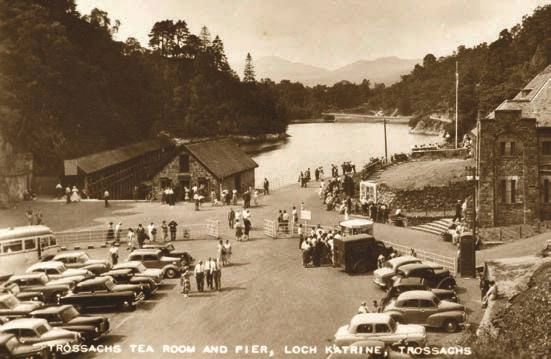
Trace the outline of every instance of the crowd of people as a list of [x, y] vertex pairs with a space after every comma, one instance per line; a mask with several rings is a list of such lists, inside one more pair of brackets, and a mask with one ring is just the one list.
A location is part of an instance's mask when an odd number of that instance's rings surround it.
[[30, 207], [28, 207], [25, 213], [25, 216], [26, 222], [28, 226], [35, 225], [40, 225], [44, 224], [43, 221], [43, 215], [41, 211], [39, 210], [34, 210]]
[[328, 230], [321, 227], [321, 225], [313, 226], [305, 233], [307, 229], [300, 224], [298, 228], [299, 240], [299, 248], [302, 252], [302, 261], [304, 267], [318, 267], [325, 264], [334, 264], [334, 240], [340, 238], [342, 234], [336, 230]]

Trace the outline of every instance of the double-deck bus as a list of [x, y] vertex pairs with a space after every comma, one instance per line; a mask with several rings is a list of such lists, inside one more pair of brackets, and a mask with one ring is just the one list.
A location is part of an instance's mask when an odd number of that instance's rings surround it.
[[34, 225], [30, 226], [15, 227], [0, 229], [0, 274], [5, 274], [20, 271], [42, 259], [52, 256], [57, 253], [58, 247], [57, 241], [55, 235], [49, 227], [41, 225]]

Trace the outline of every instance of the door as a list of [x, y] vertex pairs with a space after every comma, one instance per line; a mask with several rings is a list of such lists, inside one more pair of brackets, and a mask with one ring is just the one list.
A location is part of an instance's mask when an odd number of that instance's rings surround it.
[[242, 192], [241, 186], [242, 184], [241, 180], [241, 176], [240, 174], [236, 174], [234, 177], [234, 188], [238, 190], [240, 192]]
[[190, 181], [189, 177], [184, 177], [179, 179], [180, 197], [181, 200], [185, 200], [185, 188], [190, 189]]
[[419, 300], [419, 312], [418, 316], [419, 320], [418, 324], [425, 324], [427, 320], [429, 317], [437, 312], [437, 308], [435, 304], [432, 300]]
[[419, 300], [413, 299], [412, 300], [408, 300], [404, 302], [401, 308], [403, 313], [404, 320], [409, 324], [415, 324], [419, 323], [420, 318], [419, 305]]

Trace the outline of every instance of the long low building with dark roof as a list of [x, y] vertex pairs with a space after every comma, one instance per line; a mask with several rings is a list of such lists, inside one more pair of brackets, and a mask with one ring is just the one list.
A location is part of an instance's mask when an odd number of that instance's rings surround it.
[[167, 187], [174, 188], [177, 200], [184, 199], [184, 187], [190, 188], [196, 185], [203, 188], [205, 195], [209, 195], [214, 190], [218, 195], [224, 189], [231, 190], [236, 189], [241, 193], [250, 187], [254, 187], [254, 169], [259, 166], [230, 139], [210, 139], [163, 146], [156, 140], [142, 142], [65, 161], [65, 183], [85, 189], [91, 198], [101, 198], [105, 190], [109, 191], [112, 199], [120, 199], [143, 198], [150, 191], [158, 192]]
[[478, 222], [483, 227], [503, 226], [517, 224], [531, 224], [538, 221], [551, 219], [551, 64], [529, 82], [513, 99], [504, 101], [487, 117], [479, 121], [478, 130], [478, 139], [477, 163], [479, 178], [477, 189]]

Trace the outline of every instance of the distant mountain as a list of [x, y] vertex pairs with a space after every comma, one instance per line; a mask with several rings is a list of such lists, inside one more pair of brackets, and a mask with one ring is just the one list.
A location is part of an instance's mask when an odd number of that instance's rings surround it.
[[[275, 56], [259, 57], [253, 60], [256, 72], [256, 79], [269, 78], [276, 82], [284, 80], [298, 81], [306, 85], [313, 86], [319, 84], [332, 86], [333, 84], [344, 80], [352, 82], [359, 83], [364, 79], [368, 79], [373, 83], [383, 83], [389, 85], [400, 80], [400, 76], [411, 72], [415, 64], [419, 63], [419, 60], [403, 59], [395, 57], [388, 57], [371, 60], [360, 60], [332, 71], [319, 67], [291, 61]], [[232, 67], [240, 74], [243, 72], [243, 64]]]

